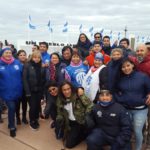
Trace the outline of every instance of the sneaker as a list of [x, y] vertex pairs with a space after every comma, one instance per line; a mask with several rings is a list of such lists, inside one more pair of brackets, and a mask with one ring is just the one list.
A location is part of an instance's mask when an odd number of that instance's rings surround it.
[[55, 128], [55, 122], [53, 121], [50, 125], [51, 128]]
[[30, 123], [30, 128], [33, 130], [37, 130], [38, 128], [37, 124], [34, 122], [35, 123]]
[[11, 137], [15, 137], [16, 135], [16, 129], [10, 129], [10, 135]]
[[20, 118], [17, 118], [17, 125], [21, 125], [21, 121]]
[[28, 120], [25, 118], [23, 118], [22, 121], [22, 123], [27, 124], [28, 124]]

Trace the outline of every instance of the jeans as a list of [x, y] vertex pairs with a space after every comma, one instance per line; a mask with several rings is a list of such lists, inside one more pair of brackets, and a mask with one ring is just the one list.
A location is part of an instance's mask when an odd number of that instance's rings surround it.
[[8, 128], [11, 129], [15, 129], [15, 117], [16, 105], [17, 101], [14, 100], [14, 101], [9, 100], [11, 101], [6, 101], [6, 104], [8, 108]]
[[103, 150], [103, 146], [109, 145], [111, 146], [111, 150], [131, 150], [131, 147], [130, 142], [126, 142], [125, 146], [124, 147], [120, 147], [119, 144], [114, 141], [116, 141], [116, 137], [112, 137], [106, 134], [103, 130], [99, 128], [96, 128], [92, 130], [91, 135], [90, 133], [86, 140], [87, 146], [87, 150]]
[[146, 109], [140, 110], [129, 110], [130, 114], [131, 112], [133, 124], [133, 128], [136, 140], [136, 146], [135, 144], [136, 149], [134, 150], [140, 150], [142, 149], [143, 135], [142, 131], [147, 118], [148, 111], [147, 107]]

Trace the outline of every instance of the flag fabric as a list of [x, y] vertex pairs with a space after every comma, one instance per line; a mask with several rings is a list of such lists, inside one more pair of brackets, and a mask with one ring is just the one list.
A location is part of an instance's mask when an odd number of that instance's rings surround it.
[[119, 31], [118, 36], [118, 40], [120, 40], [120, 37], [121, 33]]
[[66, 20], [66, 24], [65, 22], [62, 32], [65, 32], [63, 33], [68, 32], [68, 22]]
[[81, 34], [82, 32], [82, 23], [79, 27], [79, 30]]
[[92, 33], [94, 28], [93, 29], [93, 25], [89, 30], [90, 33]]
[[142, 42], [145, 42], [145, 37], [142, 37]]
[[36, 26], [31, 23], [32, 22], [31, 17], [29, 14], [29, 18], [27, 19], [29, 19], [28, 23], [29, 29], [36, 29]]
[[49, 20], [47, 25], [50, 32], [51, 32], [52, 34], [53, 30], [51, 26], [50, 20]]
[[104, 31], [104, 30], [103, 28], [100, 32], [102, 35]]
[[112, 29], [110, 32], [110, 39], [112, 39]]

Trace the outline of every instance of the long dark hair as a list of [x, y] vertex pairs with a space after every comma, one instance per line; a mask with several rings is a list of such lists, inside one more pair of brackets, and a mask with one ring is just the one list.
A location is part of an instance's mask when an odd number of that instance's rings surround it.
[[65, 99], [66, 99], [62, 91], [62, 87], [65, 85], [69, 85], [71, 89], [71, 93], [74, 94], [76, 94], [76, 90], [72, 83], [66, 80], [65, 80], [60, 84], [59, 89], [59, 97], [62, 97], [64, 99], [62, 100], [65, 105], [66, 101]]

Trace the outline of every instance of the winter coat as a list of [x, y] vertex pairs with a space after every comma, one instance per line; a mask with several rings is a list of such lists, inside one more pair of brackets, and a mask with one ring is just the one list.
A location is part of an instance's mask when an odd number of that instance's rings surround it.
[[[93, 66], [94, 62], [95, 54], [93, 51], [93, 53], [86, 57], [86, 61], [87, 60], [90, 67]], [[107, 53], [106, 55], [102, 49], [100, 53], [102, 53], [104, 58], [104, 64], [107, 64], [110, 60], [110, 56], [107, 55]]]
[[[41, 92], [41, 95], [43, 95], [44, 89], [44, 87], [46, 80], [45, 68], [42, 68], [40, 64], [36, 64], [31, 61], [29, 62], [24, 65], [23, 74], [23, 80], [24, 88], [26, 95], [27, 96], [31, 96], [31, 93], [34, 92]], [[38, 67], [39, 71], [39, 72], [36, 71], [36, 67]]]
[[135, 109], [135, 107], [141, 106], [145, 105], [146, 101], [146, 97], [149, 92], [150, 94], [150, 78], [146, 75], [142, 73], [137, 71], [133, 71], [130, 75], [125, 75], [119, 79], [117, 87], [117, 92], [115, 93], [115, 97], [118, 103], [122, 104], [124, 106], [129, 109]]
[[1, 98], [6, 101], [17, 100], [22, 96], [22, 67], [21, 63], [17, 60], [15, 59], [13, 63], [9, 64], [7, 64], [4, 62], [0, 60], [0, 98]]
[[136, 66], [136, 68], [137, 70], [142, 72], [145, 73], [150, 77], [150, 52], [149, 52], [142, 62], [139, 63], [136, 57], [129, 57], [133, 62]]
[[87, 126], [91, 128], [99, 128], [105, 132], [108, 136], [115, 138], [117, 143], [121, 146], [124, 146], [125, 143], [130, 140], [132, 133], [132, 124], [130, 116], [126, 109], [121, 105], [117, 103], [113, 102], [108, 106], [104, 107], [99, 104], [95, 104], [91, 112], [88, 116], [87, 122]]
[[50, 61], [50, 54], [46, 53], [48, 52], [43, 52], [42, 54], [41, 52], [42, 58], [42, 62], [43, 64], [51, 62]]
[[[90, 112], [93, 106], [93, 104], [85, 95], [79, 96], [78, 96], [75, 94], [71, 96], [70, 101], [71, 103], [72, 101], [73, 113], [74, 114], [76, 121], [80, 124], [84, 124], [85, 122], [85, 115]], [[69, 120], [68, 113], [66, 109], [64, 107], [66, 103], [66, 100], [62, 97], [58, 97], [57, 100], [56, 104], [57, 108], [57, 115], [56, 120], [63, 120], [65, 123], [65, 130], [69, 130], [70, 129], [69, 124]]]

